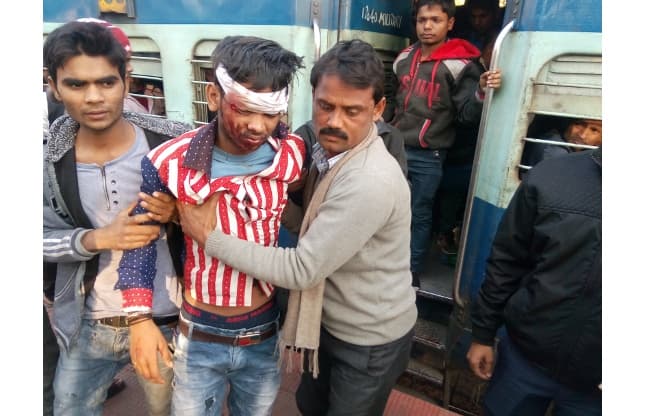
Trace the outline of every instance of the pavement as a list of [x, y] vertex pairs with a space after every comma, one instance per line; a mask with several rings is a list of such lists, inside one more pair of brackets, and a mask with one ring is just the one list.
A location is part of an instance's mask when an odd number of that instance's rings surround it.
[[[139, 385], [134, 370], [131, 365], [127, 365], [118, 375], [126, 382], [127, 386], [123, 391], [105, 402], [103, 416], [147, 416], [145, 402], [143, 398], [143, 391]], [[452, 412], [423, 399], [394, 388], [391, 393], [383, 416], [459, 416], [459, 414]], [[294, 395], [300, 380], [299, 374], [295, 372], [288, 373], [283, 370], [282, 382], [273, 411], [272, 416], [301, 416], [296, 406]], [[223, 415], [228, 416], [228, 412], [225, 407]]]

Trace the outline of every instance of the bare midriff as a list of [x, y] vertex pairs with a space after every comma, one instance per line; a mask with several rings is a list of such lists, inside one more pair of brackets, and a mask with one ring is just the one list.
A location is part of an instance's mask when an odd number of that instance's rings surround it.
[[194, 307], [208, 312], [222, 316], [232, 316], [244, 314], [255, 310], [271, 300], [271, 297], [268, 298], [261, 290], [257, 284], [254, 284], [252, 288], [252, 301], [250, 306], [217, 306], [197, 301], [190, 293], [190, 290], [186, 289], [184, 293], [184, 300]]

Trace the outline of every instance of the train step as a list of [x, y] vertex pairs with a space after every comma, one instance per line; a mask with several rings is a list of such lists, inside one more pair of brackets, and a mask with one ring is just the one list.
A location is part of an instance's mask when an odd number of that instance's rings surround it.
[[421, 378], [439, 387], [443, 386], [444, 380], [444, 375], [441, 370], [438, 369], [432, 365], [429, 365], [424, 359], [424, 355], [419, 357], [412, 357], [409, 359], [408, 366], [405, 372], [412, 374]]
[[423, 271], [419, 276], [420, 282], [420, 287], [416, 295], [449, 304], [453, 304], [453, 287], [455, 271], [455, 267], [442, 261], [442, 254], [435, 250], [430, 251], [424, 273]]
[[429, 320], [419, 316], [414, 327], [414, 342], [416, 342], [439, 351], [446, 351], [447, 326], [444, 324]]

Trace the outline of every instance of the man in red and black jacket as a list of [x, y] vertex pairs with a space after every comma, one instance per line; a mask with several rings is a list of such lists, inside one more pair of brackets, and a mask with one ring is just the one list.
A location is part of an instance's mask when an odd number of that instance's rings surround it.
[[485, 87], [499, 88], [500, 84], [500, 73], [496, 71], [486, 71], [478, 61], [481, 53], [475, 46], [462, 39], [447, 39], [447, 34], [453, 27], [455, 20], [455, 5], [453, 1], [439, 0], [419, 0], [415, 5], [414, 19], [418, 41], [400, 53], [393, 65], [398, 84], [394, 114], [392, 108], [384, 118], [403, 132], [408, 162], [408, 179], [412, 186], [411, 265], [414, 286], [419, 286], [418, 275], [422, 271], [423, 257], [427, 250], [431, 232], [433, 201], [442, 177], [442, 169], [447, 151], [455, 141], [455, 123], [474, 126], [479, 123], [481, 113]]

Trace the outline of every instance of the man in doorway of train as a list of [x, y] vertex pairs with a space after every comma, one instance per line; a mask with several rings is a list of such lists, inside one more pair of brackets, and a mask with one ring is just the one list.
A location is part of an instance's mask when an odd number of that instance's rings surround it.
[[[341, 41], [320, 57], [312, 69], [310, 80], [313, 90], [313, 128], [322, 151], [312, 155], [315, 161], [308, 175], [316, 175], [316, 183], [303, 219], [296, 248], [264, 247], [220, 231], [222, 218], [202, 212], [203, 207], [179, 206], [180, 220], [184, 231], [207, 249], [206, 253], [266, 282], [291, 289], [284, 326], [281, 332], [281, 354], [287, 354], [289, 370], [292, 359], [303, 360], [295, 365], [305, 370], [296, 394], [297, 405], [302, 415], [351, 415], [365, 416], [382, 414], [393, 386], [407, 366], [417, 314], [409, 267], [410, 210], [410, 192], [401, 168], [378, 136], [375, 122], [379, 120], [385, 106], [383, 65], [371, 44], [359, 40]], [[301, 351], [302, 355], [294, 357], [294, 351]]]
[[[134, 324], [121, 309], [121, 294], [114, 286], [117, 280], [117, 266], [123, 250], [143, 245], [156, 238], [163, 254], [159, 256], [160, 270], [155, 279], [155, 297], [154, 322], [166, 336], [166, 346], [178, 317], [181, 292], [175, 270], [181, 271], [180, 251], [170, 248], [172, 242], [181, 244], [181, 232], [171, 223], [160, 232], [160, 226], [146, 224], [152, 220], [167, 224], [174, 211], [174, 198], [158, 193], [151, 196], [138, 194], [141, 179], [139, 169], [142, 158], [151, 148], [189, 129], [187, 125], [138, 114], [122, 112], [127, 80], [125, 51], [108, 28], [96, 23], [70, 22], [49, 33], [44, 46], [44, 62], [49, 72], [48, 82], [57, 99], [63, 103], [67, 112], [50, 126], [50, 136], [44, 152], [43, 213], [43, 261], [56, 263], [53, 311], [53, 327], [61, 349], [54, 382], [54, 415], [100, 415], [112, 379], [129, 361], [129, 324]], [[168, 415], [170, 411], [172, 369], [163, 362], [164, 384], [153, 384], [141, 379], [150, 415]], [[150, 214], [131, 216], [130, 211], [139, 196], [150, 209]]]
[[[553, 141], [578, 145], [601, 146], [602, 142], [602, 120], [590, 119], [566, 119], [566, 123], [560, 123], [564, 128], [555, 127], [540, 135], [539, 139], [549, 140]], [[580, 148], [575, 148], [544, 143], [527, 142], [523, 151], [522, 162], [523, 165], [534, 166], [542, 160], [565, 155], [571, 152], [583, 150]]]
[[[218, 215], [220, 229], [239, 238], [271, 247], [277, 243], [280, 220], [286, 202], [288, 185], [300, 179], [305, 150], [303, 139], [287, 132], [287, 126], [280, 121], [287, 111], [290, 85], [303, 60], [274, 41], [250, 36], [229, 36], [221, 40], [213, 52], [212, 61], [215, 81], [206, 85], [206, 95], [209, 109], [217, 114], [210, 123], [163, 144], [149, 153], [142, 161], [143, 191], [149, 193], [155, 191], [172, 192], [181, 204], [202, 205], [216, 199], [211, 196], [219, 191], [223, 195], [206, 215]], [[274, 285], [258, 279], [258, 275], [241, 271], [228, 262], [204, 252], [195, 240], [188, 237], [185, 241], [184, 293], [175, 343], [173, 368], [175, 373], [172, 407], [173, 414], [182, 416], [220, 414], [228, 390], [228, 411], [234, 415], [270, 416], [280, 385], [280, 368], [277, 351], [279, 313]], [[137, 249], [125, 251], [120, 263], [118, 288], [122, 290], [124, 309], [132, 316], [148, 317], [156, 301], [152, 296], [156, 264], [156, 245], [151, 244]], [[131, 328], [133, 362], [138, 373], [150, 380], [158, 379], [158, 346], [163, 338], [158, 328], [148, 319]], [[134, 213], [145, 212], [145, 207], [137, 206]]]
[[[545, 160], [529, 171], [518, 188], [501, 220], [486, 267], [485, 278], [473, 306], [471, 318], [473, 340], [467, 356], [471, 368], [478, 377], [490, 381], [484, 401], [485, 414], [498, 416], [519, 415], [543, 415], [553, 400], [555, 415], [601, 415], [601, 364], [602, 214], [601, 194], [602, 190], [601, 147]], [[504, 326], [499, 335], [496, 358], [494, 348], [497, 331]]]
[[485, 68], [489, 68], [494, 43], [500, 28], [500, 15], [499, 0], [468, 0], [465, 6], [467, 9], [469, 20], [469, 30], [464, 38], [477, 47], [481, 52], [481, 61]]
[[386, 116], [386, 120], [402, 131], [406, 148], [408, 167], [408, 178], [411, 185], [411, 270], [413, 274], [413, 285], [419, 287], [419, 274], [423, 272], [426, 254], [430, 245], [434, 198], [442, 178], [444, 161], [448, 150], [455, 141], [455, 123], [466, 125], [477, 125], [480, 119], [485, 87], [498, 88], [501, 82], [500, 71], [486, 71], [478, 61], [480, 53], [476, 47], [463, 39], [448, 39], [447, 34], [453, 27], [455, 20], [455, 5], [453, 0], [418, 0], [414, 7], [414, 19], [418, 41], [401, 52], [393, 64], [398, 86], [392, 119]]

